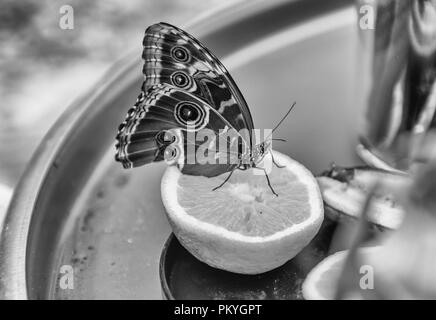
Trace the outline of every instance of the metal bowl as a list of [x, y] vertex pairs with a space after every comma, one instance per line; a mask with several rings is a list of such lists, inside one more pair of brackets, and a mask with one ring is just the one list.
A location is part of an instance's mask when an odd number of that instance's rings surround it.
[[251, 299], [256, 300], [271, 299], [278, 300], [302, 300], [302, 283], [311, 269], [330, 253], [330, 243], [338, 226], [336, 222], [329, 219], [325, 219], [316, 237], [296, 256], [282, 266], [271, 271], [256, 275], [247, 275], [237, 274], [213, 268], [195, 258], [181, 245], [175, 236], [171, 234], [164, 246], [160, 261], [160, 275], [163, 298], [170, 300], [176, 299], [187, 300], [205, 299], [218, 300], [236, 299], [241, 300]]
[[[15, 191], [2, 231], [0, 247], [0, 294], [2, 298], [29, 299], [94, 299], [123, 298], [144, 299], [161, 297], [161, 286], [159, 278], [159, 256], [170, 231], [160, 197], [160, 177], [166, 166], [160, 162], [132, 170], [123, 170], [113, 159], [116, 128], [135, 99], [141, 84], [141, 64], [139, 51], [117, 62], [100, 83], [70, 107], [43, 140]], [[299, 1], [254, 1], [246, 2], [210, 15], [185, 28], [189, 32], [199, 38], [219, 57], [232, 74], [246, 98], [258, 128], [271, 128], [285, 112], [293, 101], [298, 103], [292, 115], [275, 135], [289, 141], [274, 147], [303, 163], [315, 173], [324, 169], [333, 161], [350, 166], [358, 161], [353, 151], [357, 142], [356, 117], [361, 107], [352, 99], [353, 93], [356, 33], [354, 26], [355, 14], [350, 2], [345, 0], [303, 0]], [[73, 286], [61, 286], [66, 266], [72, 266]]]

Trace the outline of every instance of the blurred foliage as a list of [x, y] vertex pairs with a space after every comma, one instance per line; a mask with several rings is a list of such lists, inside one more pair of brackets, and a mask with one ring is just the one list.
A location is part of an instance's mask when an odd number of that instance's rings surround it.
[[134, 43], [140, 44], [143, 30], [147, 25], [162, 19], [169, 19], [179, 22], [194, 14], [207, 8], [211, 1], [171, 1], [167, 0], [159, 1], [123, 1], [119, 0], [89, 1], [72, 0], [67, 3], [74, 8], [74, 30], [63, 30], [58, 26], [60, 17], [59, 8], [66, 2], [57, 0], [23, 0], [19, 1], [9, 0], [3, 0], [0, 4], [0, 40], [3, 44], [0, 48], [0, 64], [2, 68], [1, 79], [3, 85], [12, 88], [16, 85], [15, 80], [26, 74], [28, 64], [49, 65], [57, 66], [71, 62], [84, 57], [95, 59], [111, 61], [120, 56], [126, 48], [132, 48]]

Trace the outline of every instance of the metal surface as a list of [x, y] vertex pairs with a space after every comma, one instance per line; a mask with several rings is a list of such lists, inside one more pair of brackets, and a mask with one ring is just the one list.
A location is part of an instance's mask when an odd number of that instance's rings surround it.
[[[64, 298], [161, 298], [158, 272], [160, 251], [170, 231], [160, 199], [160, 176], [165, 168], [165, 164], [154, 164], [126, 172], [113, 160], [114, 140], [117, 126], [135, 99], [141, 84], [141, 61], [137, 52], [117, 63], [107, 74], [103, 81], [68, 109], [42, 142], [15, 192], [2, 230], [0, 248], [0, 297], [13, 299]], [[348, 166], [357, 162], [353, 150], [357, 140], [357, 129], [354, 124], [359, 107], [352, 99], [353, 91], [354, 44], [356, 32], [354, 28], [354, 11], [349, 1], [251, 1], [210, 16], [185, 29], [202, 40], [223, 62], [236, 80], [252, 111], [256, 128], [271, 128], [294, 100], [298, 103], [292, 115], [277, 133], [276, 137], [286, 138], [289, 142], [274, 146], [280, 151], [290, 155], [316, 172], [323, 170], [332, 160]], [[74, 267], [74, 290], [59, 288], [60, 266], [66, 264]]]

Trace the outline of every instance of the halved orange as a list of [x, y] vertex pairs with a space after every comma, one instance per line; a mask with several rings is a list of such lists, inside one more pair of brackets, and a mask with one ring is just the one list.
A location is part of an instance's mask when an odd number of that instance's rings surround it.
[[[303, 283], [302, 288], [303, 297], [307, 300], [331, 300], [335, 298], [339, 282], [342, 275], [346, 260], [350, 250], [345, 250], [334, 253], [323, 260], [310, 271]], [[379, 245], [374, 247], [364, 247], [358, 249], [357, 254], [362, 261], [366, 261], [371, 255], [380, 251]], [[360, 297], [350, 295], [347, 299]]]
[[262, 170], [255, 168], [244, 171], [236, 170], [225, 185], [215, 191], [211, 190], [221, 184], [229, 173], [211, 178], [199, 176], [184, 175], [175, 167], [169, 167], [163, 176], [161, 188], [163, 203], [166, 209], [169, 221], [177, 238], [183, 246], [197, 258], [213, 267], [233, 272], [247, 274], [257, 274], [271, 270], [287, 262], [303, 249], [318, 232], [324, 216], [323, 203], [317, 182], [309, 170], [296, 161], [280, 153], [273, 151], [274, 160], [283, 168], [273, 167], [269, 175], [272, 187], [278, 194], [277, 198], [271, 191]]

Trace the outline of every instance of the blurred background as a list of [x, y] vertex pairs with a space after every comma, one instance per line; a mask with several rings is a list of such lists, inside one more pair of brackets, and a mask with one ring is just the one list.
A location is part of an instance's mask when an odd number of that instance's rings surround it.
[[[245, 0], [211, 0], [197, 1], [193, 0], [127, 1], [117, 0], [91, 1], [71, 0], [67, 2], [60, 0], [1, 0], [0, 8], [0, 99], [0, 219], [12, 190], [43, 136], [69, 104], [93, 85], [117, 59], [131, 52], [141, 54], [143, 32], [148, 25], [162, 20], [181, 26], [185, 25], [204, 12]], [[68, 3], [74, 10], [74, 30], [63, 29], [58, 25], [61, 17], [60, 8]], [[139, 73], [142, 66], [138, 66]]]

